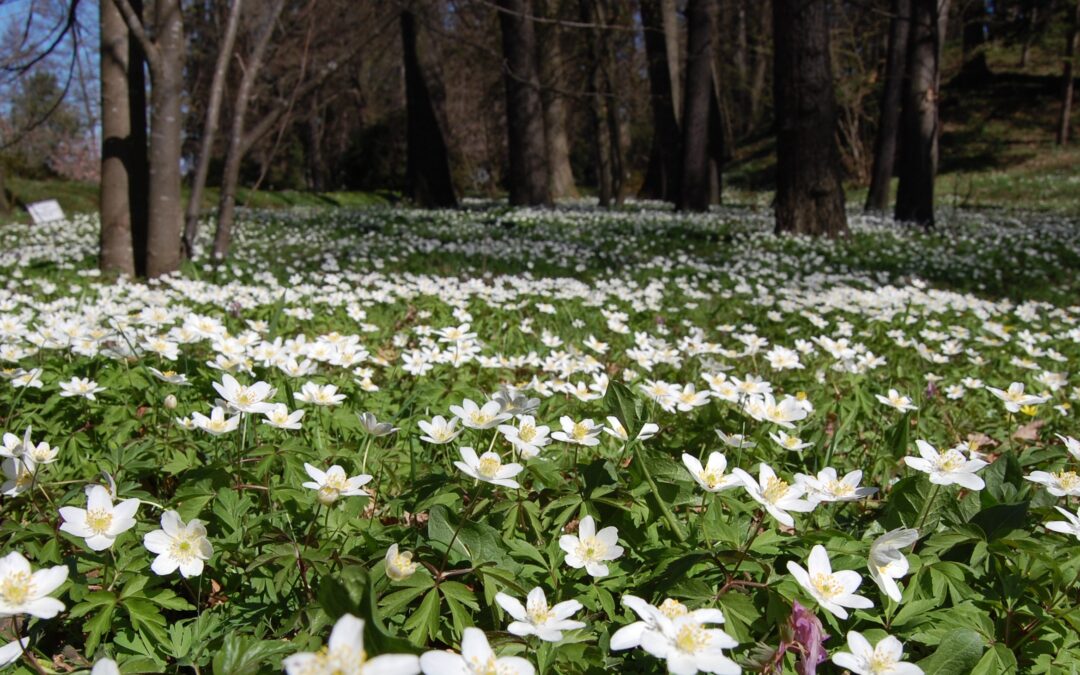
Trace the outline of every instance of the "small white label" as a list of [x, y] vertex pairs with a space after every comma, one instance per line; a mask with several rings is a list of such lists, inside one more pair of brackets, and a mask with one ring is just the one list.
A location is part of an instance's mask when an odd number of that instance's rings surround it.
[[59, 203], [55, 200], [48, 200], [29, 204], [27, 210], [35, 224], [40, 224], [58, 221], [65, 219], [65, 215]]

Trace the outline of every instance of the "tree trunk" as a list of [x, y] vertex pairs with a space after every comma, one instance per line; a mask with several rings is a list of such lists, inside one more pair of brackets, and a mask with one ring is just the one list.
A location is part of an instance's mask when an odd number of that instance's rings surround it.
[[[590, 128], [593, 139], [594, 166], [596, 177], [598, 202], [601, 207], [609, 207], [614, 197], [614, 168], [612, 164], [612, 144], [618, 142], [610, 134], [611, 127], [608, 123], [607, 108], [610, 104], [610, 93], [603, 69], [603, 63], [605, 52], [602, 42], [603, 38], [599, 29], [590, 29], [588, 37], [590, 69], [589, 74], [589, 98]], [[580, 0], [579, 5], [581, 21], [586, 24], [599, 24], [603, 22], [602, 7], [598, 4], [601, 0]]]
[[155, 278], [178, 270], [181, 258], [181, 235], [183, 220], [181, 197], [181, 150], [183, 73], [185, 48], [180, 0], [157, 0], [154, 20], [157, 55], [151, 62], [151, 128], [149, 186], [150, 206], [147, 243], [146, 272], [148, 277]]
[[653, 136], [648, 170], [640, 194], [643, 198], [660, 199], [674, 203], [678, 201], [681, 192], [680, 179], [682, 166], [681, 137], [675, 111], [675, 84], [671, 78], [671, 61], [679, 56], [668, 52], [666, 34], [664, 28], [662, 0], [641, 0], [640, 6], [647, 60], [653, 128]]
[[536, 42], [531, 9], [531, 0], [499, 0], [499, 18], [502, 42], [509, 157], [509, 200], [511, 205], [547, 205], [551, 203], [546, 156], [546, 143], [543, 122], [543, 108], [539, 91], [539, 81], [535, 61]]
[[219, 121], [229, 63], [232, 58], [235, 40], [242, 8], [243, 0], [232, 0], [223, 37], [215, 63], [196, 168], [185, 216], [185, 226], [183, 242], [186, 257], [191, 258], [193, 254], [194, 238], [197, 232], [197, 223], [201, 210], [203, 196]]
[[836, 236], [847, 233], [845, 197], [841, 180], [840, 158], [835, 134], [836, 122], [836, 101], [833, 87], [829, 41], [828, 3], [822, 0], [811, 2], [804, 0], [773, 0], [775, 47], [774, 74], [774, 99], [776, 106], [777, 146], [777, 183], [775, 206], [777, 233], [789, 232], [799, 234]]
[[726, 153], [728, 145], [726, 138], [730, 132], [730, 128], [725, 119], [721, 98], [719, 69], [712, 63], [711, 91], [709, 111], [708, 151], [709, 171], [709, 204], [722, 204], [723, 172], [723, 167], [728, 158]]
[[754, 56], [754, 66], [749, 93], [749, 119], [746, 127], [748, 133], [752, 133], [756, 128], [764, 106], [767, 78], [770, 62], [766, 47], [770, 44], [768, 37], [771, 31], [770, 18], [771, 20], [770, 0], [757, 0], [754, 5], [758, 7], [759, 18], [756, 30], [757, 38]]
[[930, 228], [934, 223], [934, 182], [936, 178], [938, 122], [938, 67], [939, 29], [938, 0], [913, 0], [913, 12], [907, 66], [908, 74], [901, 125], [899, 181], [895, 214], [896, 220], [917, 223]]
[[683, 124], [683, 151], [681, 192], [677, 206], [680, 210], [707, 211], [710, 201], [709, 158], [709, 133], [710, 109], [713, 92], [712, 61], [712, 21], [714, 0], [690, 0], [687, 7], [688, 43]]
[[417, 204], [424, 207], [455, 207], [457, 203], [451, 176], [448, 150], [431, 95], [418, 57], [415, 18], [411, 12], [406, 10], [400, 14], [404, 62], [407, 112], [407, 167], [406, 174], [409, 196]]
[[1080, 51], [1080, 0], [1075, 0], [1072, 24], [1066, 37], [1066, 52], [1063, 67], [1062, 103], [1056, 139], [1058, 145], [1063, 146], [1068, 143], [1071, 120], [1071, 112], [1075, 75], [1075, 62], [1077, 55]]
[[116, 272], [129, 276], [136, 275], [132, 232], [132, 211], [129, 199], [129, 174], [131, 147], [131, 122], [128, 89], [129, 55], [129, 32], [122, 15], [111, 0], [100, 4], [100, 69], [102, 144], [100, 188], [100, 240], [99, 267], [104, 272]]
[[671, 84], [671, 98], [677, 127], [681, 124], [683, 99], [682, 84], [682, 68], [680, 34], [677, 5], [676, 0], [660, 0], [661, 23], [669, 72], [668, 78]]
[[221, 191], [219, 199], [217, 228], [215, 232], [213, 248], [213, 256], [215, 260], [222, 260], [227, 256], [231, 241], [231, 231], [235, 216], [235, 203], [241, 162], [247, 150], [245, 140], [245, 118], [253, 87], [262, 63], [263, 57], [278, 18], [284, 5], [284, 0], [275, 0], [269, 19], [262, 27], [248, 61], [245, 65], [235, 101], [223, 173]]
[[893, 16], [891, 20], [877, 134], [870, 186], [865, 207], [866, 212], [884, 212], [888, 206], [891, 181], [895, 162], [908, 48], [908, 37], [911, 15], [911, 0], [893, 0]]
[[6, 178], [6, 173], [4, 167], [0, 164], [0, 215], [6, 216], [10, 214], [11, 206], [7, 195]]
[[[565, 67], [561, 45], [561, 34], [558, 24], [544, 23], [536, 26], [537, 32], [539, 77], [542, 85], [541, 94], [544, 111], [544, 121], [550, 192], [553, 199], [578, 197], [571, 165], [567, 125], [566, 101], [561, 90], [565, 88]], [[557, 12], [551, 12], [543, 1], [538, 9], [542, 15], [549, 18], [557, 16]]]

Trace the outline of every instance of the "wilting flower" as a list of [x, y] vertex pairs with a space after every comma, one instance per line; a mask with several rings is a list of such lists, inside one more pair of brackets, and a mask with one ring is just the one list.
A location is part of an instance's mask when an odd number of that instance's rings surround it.
[[395, 543], [388, 548], [385, 558], [385, 570], [386, 576], [395, 581], [401, 581], [411, 576], [418, 569], [418, 564], [412, 561], [413, 556], [412, 552], [399, 552], [399, 546]]
[[582, 609], [582, 604], [575, 599], [558, 603], [553, 607], [548, 605], [546, 596], [542, 588], [536, 587], [528, 593], [525, 606], [518, 600], [502, 592], [496, 594], [495, 599], [499, 606], [515, 620], [506, 629], [511, 633], [518, 636], [537, 635], [542, 641], [557, 642], [563, 638], [562, 631], [584, 628], [586, 624], [580, 621], [570, 620], [569, 617]]
[[464, 473], [472, 478], [504, 487], [515, 489], [521, 486], [511, 479], [525, 469], [522, 465], [517, 463], [503, 464], [498, 454], [494, 452], [486, 452], [479, 457], [473, 448], [465, 446], [458, 449], [463, 461], [454, 461], [455, 466]]
[[917, 541], [919, 534], [916, 529], [896, 529], [885, 533], [877, 538], [871, 545], [868, 562], [868, 567], [871, 578], [887, 596], [897, 602], [901, 602], [902, 594], [896, 581], [906, 575], [909, 570], [909, 564], [901, 549], [909, 547]]
[[794, 601], [788, 624], [792, 639], [791, 643], [782, 644], [781, 649], [796, 648], [801, 656], [795, 670], [801, 675], [814, 675], [819, 664], [827, 659], [827, 653], [824, 643], [829, 636], [825, 634], [821, 622], [816, 616], [797, 601]]
[[383, 422], [378, 422], [374, 414], [367, 412], [357, 413], [361, 425], [368, 434], [374, 437], [380, 437], [388, 435], [400, 430], [389, 423]]
[[461, 645], [461, 654], [444, 651], [428, 651], [420, 657], [419, 665], [424, 675], [486, 675], [490, 673], [501, 675], [534, 675], [535, 669], [530, 662], [523, 658], [512, 656], [498, 657], [491, 648], [483, 631], [474, 627], [464, 628]]
[[64, 521], [60, 526], [60, 530], [85, 539], [88, 547], [96, 552], [110, 548], [120, 534], [135, 526], [136, 522], [134, 517], [139, 505], [139, 500], [135, 498], [125, 500], [114, 506], [108, 489], [99, 485], [93, 485], [87, 491], [87, 508], [61, 507], [59, 512]]
[[960, 450], [953, 448], [939, 454], [937, 450], [923, 439], [916, 442], [921, 458], [908, 456], [903, 459], [910, 468], [929, 474], [930, 483], [943, 485], [956, 484], [971, 490], [982, 490], [985, 485], [984, 481], [974, 473], [988, 465], [986, 461], [966, 458]]
[[369, 492], [360, 488], [372, 480], [373, 476], [364, 474], [349, 478], [341, 466], [333, 465], [325, 472], [305, 462], [304, 467], [306, 472], [314, 480], [302, 483], [303, 487], [317, 490], [317, 497], [322, 504], [331, 504], [340, 497], [347, 496], [369, 496]]
[[834, 665], [848, 670], [855, 675], [922, 675], [923, 671], [919, 666], [902, 661], [903, 655], [903, 647], [899, 640], [892, 636], [885, 636], [873, 647], [864, 636], [854, 631], [849, 631], [847, 635], [849, 652], [838, 652], [831, 657]]
[[592, 516], [587, 516], [579, 522], [577, 535], [561, 535], [558, 546], [566, 553], [566, 562], [570, 567], [578, 569], [584, 567], [589, 575], [596, 577], [606, 576], [610, 571], [605, 562], [615, 560], [622, 556], [624, 549], [618, 545], [618, 532], [615, 527], [609, 526], [597, 532], [595, 521]]
[[703, 467], [700, 461], [691, 455], [684, 453], [682, 459], [685, 466], [695, 481], [707, 492], [715, 493], [741, 486], [742, 482], [736, 474], [726, 473], [727, 461], [725, 456], [718, 452], [711, 452], [708, 458], [707, 464]]
[[414, 655], [382, 655], [369, 659], [363, 643], [364, 620], [345, 613], [335, 623], [326, 647], [318, 652], [302, 652], [284, 658], [283, 665], [287, 675], [415, 675], [420, 672], [419, 658]]
[[26, 614], [43, 619], [51, 619], [66, 608], [61, 601], [48, 596], [63, 584], [67, 578], [69, 570], [64, 564], [33, 572], [29, 562], [19, 553], [14, 551], [0, 559], [0, 617], [16, 616]]
[[162, 529], [151, 531], [144, 536], [144, 546], [157, 556], [150, 567], [155, 573], [162, 576], [170, 574], [178, 569], [184, 578], [198, 576], [202, 573], [205, 561], [209, 559], [213, 553], [213, 548], [206, 535], [206, 528], [200, 520], [194, 518], [186, 524], [181, 520], [178, 512], [169, 510], [163, 513], [160, 521]]
[[912, 402], [911, 398], [899, 394], [897, 390], [889, 388], [887, 397], [877, 394], [875, 396], [879, 402], [894, 408], [899, 411], [904, 412], [913, 411], [919, 409]]
[[855, 594], [862, 581], [861, 575], [851, 570], [833, 572], [827, 552], [822, 545], [814, 545], [807, 560], [808, 570], [792, 561], [788, 561], [787, 569], [799, 583], [822, 607], [842, 619], [846, 619], [848, 615], [847, 608], [868, 608], [873, 606], [873, 601]]

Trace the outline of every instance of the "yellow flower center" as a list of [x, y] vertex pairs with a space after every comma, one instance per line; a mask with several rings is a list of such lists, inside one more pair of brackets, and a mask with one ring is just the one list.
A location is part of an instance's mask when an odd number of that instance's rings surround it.
[[826, 485], [826, 489], [832, 496], [843, 497], [850, 496], [855, 493], [855, 488], [848, 484], [838, 480], [831, 480]]
[[811, 582], [814, 587], [823, 598], [829, 600], [842, 594], [844, 591], [842, 586], [833, 574], [818, 573], [811, 578]]
[[523, 424], [519, 430], [518, 435], [519, 439], [527, 443], [533, 440], [537, 434], [535, 426], [530, 424]]
[[581, 559], [586, 562], [595, 562], [600, 560], [601, 553], [604, 549], [603, 544], [594, 537], [580, 537], [576, 552]]
[[499, 675], [498, 665], [495, 656], [491, 655], [487, 659], [482, 661], [478, 658], [474, 656], [469, 661], [470, 674], [475, 675]]
[[113, 517], [112, 513], [103, 509], [93, 509], [88, 511], [87, 510], [86, 521], [87, 528], [97, 535], [102, 535], [107, 534], [112, 523]]
[[699, 475], [700, 480], [706, 484], [710, 490], [719, 487], [724, 480], [725, 472], [721, 470], [711, 469], [707, 469], [700, 472]]
[[1075, 471], [1062, 471], [1054, 475], [1058, 482], [1063, 489], [1067, 491], [1071, 491], [1080, 488], [1080, 477]]
[[762, 494], [763, 498], [768, 502], [773, 503], [780, 499], [788, 492], [789, 484], [781, 479], [775, 477], [771, 477], [767, 479], [765, 488]]
[[704, 628], [699, 624], [688, 623], [680, 627], [675, 638], [675, 644], [682, 651], [688, 653], [696, 653], [709, 645], [709, 637]]
[[170, 546], [170, 553], [173, 558], [182, 562], [188, 562], [192, 560], [196, 557], [197, 549], [193, 540], [182, 534], [181, 536], [174, 538]]
[[482, 426], [487, 424], [491, 421], [492, 417], [483, 412], [479, 410], [470, 414], [470, 418], [473, 423], [478, 426]]
[[892, 672], [896, 662], [892, 659], [890, 655], [875, 650], [874, 654], [869, 661], [870, 674], [877, 675]]
[[494, 478], [502, 466], [500, 458], [494, 453], [485, 453], [480, 459], [478, 463], [477, 470], [480, 475], [486, 478]]
[[664, 615], [670, 619], [674, 619], [678, 617], [683, 616], [689, 613], [689, 609], [682, 603], [672, 598], [667, 598], [658, 608]]
[[535, 625], [541, 625], [547, 623], [551, 618], [551, 612], [546, 602], [529, 602], [527, 608], [527, 614], [530, 622]]
[[958, 451], [951, 449], [941, 455], [938, 465], [939, 470], [945, 472], [951, 472], [958, 471], [967, 461], [965, 457]]
[[33, 588], [33, 583], [30, 574], [25, 572], [16, 572], [10, 573], [0, 581], [0, 596], [8, 605], [20, 605], [24, 603], [32, 596]]
[[583, 422], [577, 422], [573, 428], [571, 434], [574, 439], [578, 441], [584, 440], [587, 437], [589, 430], [588, 426]]

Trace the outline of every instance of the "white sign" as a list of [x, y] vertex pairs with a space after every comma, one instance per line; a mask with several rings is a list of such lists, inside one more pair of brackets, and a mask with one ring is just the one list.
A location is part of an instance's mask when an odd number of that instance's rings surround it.
[[27, 206], [27, 210], [32, 219], [35, 224], [40, 224], [63, 220], [65, 219], [65, 215], [59, 203], [55, 200], [47, 200], [30, 204]]

